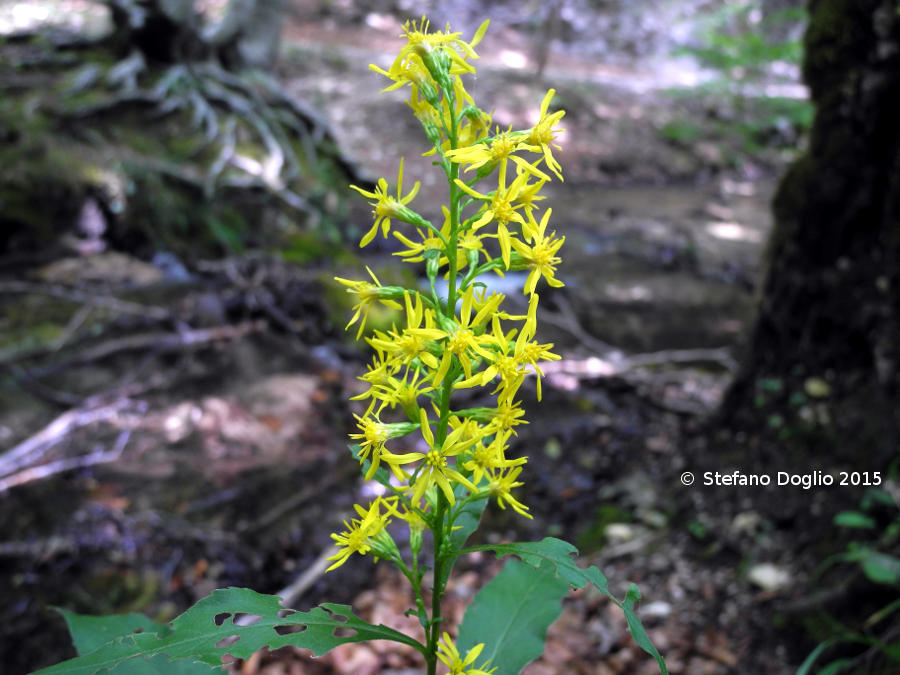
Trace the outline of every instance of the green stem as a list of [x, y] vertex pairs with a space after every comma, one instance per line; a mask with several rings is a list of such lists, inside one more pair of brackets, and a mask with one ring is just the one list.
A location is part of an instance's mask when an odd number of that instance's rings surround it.
[[433, 531], [434, 559], [431, 616], [431, 623], [427, 636], [427, 653], [426, 657], [428, 668], [428, 675], [436, 675], [438, 642], [440, 638], [441, 610], [441, 603], [444, 590], [444, 561], [441, 551], [443, 547], [444, 533], [444, 522], [447, 502], [442, 492], [438, 491], [438, 502], [437, 521], [440, 525]]
[[[445, 569], [445, 565], [453, 566], [454, 556], [444, 557], [443, 552], [445, 534], [450, 530], [446, 522], [448, 502], [442, 491], [437, 490], [438, 504], [433, 531], [433, 547], [434, 559], [431, 613], [431, 622], [427, 636], [426, 662], [428, 675], [435, 675], [437, 666], [437, 649], [441, 631], [441, 605], [445, 579], [449, 577], [449, 569]], [[450, 231], [446, 251], [448, 262], [448, 291], [445, 317], [454, 318], [457, 298], [457, 249], [460, 218], [460, 207], [461, 191], [454, 182], [459, 178], [459, 164], [451, 161], [449, 170]], [[440, 415], [435, 435], [435, 448], [441, 448], [447, 436], [450, 416], [450, 398], [457, 369], [453, 367], [449, 370], [441, 387]], [[448, 130], [450, 149], [456, 149], [458, 142], [458, 122], [454, 119]], [[446, 91], [450, 111], [456, 110], [453, 91]]]

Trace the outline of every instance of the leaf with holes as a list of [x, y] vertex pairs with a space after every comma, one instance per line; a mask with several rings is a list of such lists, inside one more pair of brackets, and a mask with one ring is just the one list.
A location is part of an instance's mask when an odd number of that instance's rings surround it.
[[[288, 645], [309, 649], [318, 657], [341, 644], [382, 639], [396, 641], [410, 646], [421, 652], [425, 648], [413, 638], [383, 625], [372, 625], [353, 615], [348, 605], [326, 603], [308, 612], [296, 612], [282, 607], [280, 598], [241, 588], [218, 589], [174, 619], [170, 626], [158, 632], [133, 633], [113, 640], [87, 654], [40, 671], [45, 674], [64, 673], [71, 675], [86, 675], [109, 669], [131, 659], [162, 654], [173, 660], [183, 659], [221, 667], [224, 657], [247, 658], [263, 646], [273, 650]], [[301, 632], [290, 632], [293, 627], [299, 628]]]
[[492, 550], [499, 556], [508, 555], [516, 555], [524, 562], [538, 569], [547, 563], [553, 566], [558, 577], [562, 579], [575, 588], [582, 588], [589, 582], [606, 595], [623, 610], [629, 629], [638, 645], [655, 659], [661, 673], [665, 675], [667, 671], [664, 660], [652, 643], [634, 609], [634, 603], [640, 599], [640, 594], [634, 583], [630, 586], [624, 601], [620, 601], [609, 591], [607, 579], [595, 565], [584, 569], [577, 566], [573, 557], [578, 554], [577, 548], [564, 540], [548, 537], [539, 542], [522, 542], [516, 543], [478, 546], [465, 549], [462, 553], [469, 552]]
[[[99, 616], [81, 615], [63, 609], [59, 609], [66, 622], [76, 650], [80, 656], [89, 653], [114, 639], [136, 632], [157, 632], [169, 630], [165, 625], [153, 621], [144, 615], [137, 613]], [[215, 668], [206, 664], [188, 661], [174, 662], [161, 654], [147, 658], [137, 658], [122, 662], [107, 672], [113, 675], [197, 675], [215, 672]]]
[[557, 576], [555, 566], [546, 560], [537, 568], [513, 559], [508, 561], [501, 572], [480, 590], [467, 610], [460, 628], [457, 646], [463, 652], [482, 642], [485, 646], [478, 659], [478, 663], [490, 659], [489, 668], [497, 666], [496, 675], [515, 675], [528, 663], [543, 653], [547, 630], [561, 612], [561, 601], [569, 591], [569, 584]]

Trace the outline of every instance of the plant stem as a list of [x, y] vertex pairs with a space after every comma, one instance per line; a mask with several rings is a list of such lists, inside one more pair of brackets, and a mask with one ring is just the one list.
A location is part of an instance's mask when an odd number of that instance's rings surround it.
[[[437, 489], [438, 504], [433, 533], [434, 562], [431, 613], [431, 623], [427, 638], [427, 675], [436, 675], [438, 642], [441, 634], [441, 606], [445, 579], [449, 577], [449, 569], [445, 570], [445, 565], [452, 567], [455, 559], [452, 555], [445, 560], [442, 552], [445, 534], [449, 532], [449, 525], [446, 521], [448, 502], [442, 491]], [[449, 174], [450, 233], [446, 251], [448, 262], [448, 289], [446, 311], [447, 316], [454, 317], [457, 298], [457, 248], [460, 217], [460, 205], [461, 191], [454, 182], [459, 178], [459, 164], [452, 161]], [[435, 447], [440, 448], [446, 439], [450, 416], [450, 396], [457, 373], [457, 368], [451, 367], [442, 384], [440, 407], [440, 416], [435, 436]], [[451, 121], [448, 131], [450, 149], [456, 149], [458, 144], [458, 121], [455, 114], [455, 99], [452, 91], [446, 91]]]
[[444, 521], [446, 510], [446, 497], [438, 490], [438, 500], [437, 521], [439, 525], [437, 529], [433, 531], [434, 557], [433, 579], [431, 617], [432, 621], [427, 639], [427, 651], [428, 675], [435, 675], [437, 663], [437, 647], [440, 636], [440, 619], [441, 603], [444, 590], [444, 561], [441, 551], [443, 547], [444, 531]]

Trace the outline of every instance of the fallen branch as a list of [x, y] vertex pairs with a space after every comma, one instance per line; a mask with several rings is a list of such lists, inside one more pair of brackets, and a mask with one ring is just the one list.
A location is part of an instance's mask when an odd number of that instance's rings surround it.
[[108, 450], [101, 449], [82, 456], [57, 460], [44, 465], [28, 468], [0, 480], [0, 494], [11, 488], [41, 479], [70, 470], [117, 461], [121, 455], [131, 436], [131, 429], [124, 429], [119, 435], [112, 449]]
[[71, 367], [103, 360], [119, 353], [147, 349], [154, 349], [160, 352], [169, 352], [219, 341], [237, 339], [253, 333], [264, 331], [267, 327], [266, 321], [251, 321], [232, 326], [228, 325], [207, 329], [189, 329], [174, 333], [165, 333], [159, 332], [129, 336], [109, 341], [88, 349], [61, 363], [30, 370], [30, 376], [39, 377], [54, 374]]
[[45, 284], [13, 280], [11, 281], [0, 281], [0, 293], [34, 294], [47, 295], [80, 303], [111, 310], [122, 313], [134, 314], [158, 320], [166, 320], [171, 318], [171, 314], [168, 310], [158, 307], [122, 300], [113, 296], [105, 296], [59, 285]]
[[335, 554], [340, 550], [335, 546], [330, 546], [325, 549], [313, 563], [288, 586], [280, 590], [275, 594], [283, 599], [283, 606], [289, 607], [300, 598], [305, 591], [311, 587], [319, 577], [323, 575], [332, 562], [327, 559]]
[[580, 379], [590, 379], [610, 377], [622, 377], [637, 370], [657, 366], [709, 363], [714, 363], [731, 372], [735, 372], [737, 364], [727, 348], [695, 349], [665, 350], [641, 354], [627, 355], [615, 351], [611, 357], [592, 356], [585, 359], [563, 359], [540, 364], [544, 374], [557, 373], [573, 376]]
[[6, 476], [32, 463], [48, 449], [56, 445], [75, 429], [112, 418], [127, 407], [132, 406], [134, 402], [125, 398], [120, 398], [113, 401], [101, 404], [95, 402], [84, 407], [66, 412], [59, 416], [37, 433], [0, 455], [0, 476]]

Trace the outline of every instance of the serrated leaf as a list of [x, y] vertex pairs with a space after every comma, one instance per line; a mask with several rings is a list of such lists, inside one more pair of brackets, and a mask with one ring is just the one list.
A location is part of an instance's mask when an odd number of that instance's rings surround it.
[[66, 622], [75, 648], [79, 655], [86, 654], [119, 637], [140, 631], [158, 633], [166, 629], [165, 625], [154, 621], [142, 614], [138, 613], [96, 616], [78, 614], [64, 609], [57, 609]]
[[469, 550], [493, 550], [498, 556], [509, 555], [515, 555], [533, 567], [540, 567], [543, 562], [547, 561], [554, 565], [558, 575], [570, 585], [576, 588], [582, 588], [588, 583], [592, 584], [604, 593], [609, 594], [607, 579], [598, 568], [593, 566], [586, 569], [578, 568], [573, 557], [578, 554], [577, 548], [571, 544], [559, 539], [548, 537], [539, 542], [519, 542], [507, 544], [486, 545], [475, 547]]
[[496, 675], [516, 675], [523, 667], [543, 653], [547, 630], [561, 613], [561, 601], [569, 591], [569, 583], [557, 576], [555, 566], [546, 559], [536, 568], [513, 559], [508, 561], [501, 572], [480, 590], [467, 610], [459, 630], [457, 645], [462, 653], [482, 642], [485, 646], [478, 659], [477, 664], [489, 659], [489, 668], [497, 666]]
[[[137, 631], [149, 633], [163, 634], [169, 630], [167, 626], [153, 621], [141, 614], [136, 613], [121, 615], [94, 616], [80, 615], [60, 609], [67, 623], [77, 651], [81, 655], [88, 653], [111, 641]], [[164, 655], [160, 654], [152, 657], [131, 659], [123, 662], [105, 671], [111, 675], [199, 675], [215, 672], [218, 668], [191, 660], [172, 661]]]
[[[155, 633], [163, 633], [168, 630], [166, 625], [153, 621], [144, 615], [137, 613], [99, 616], [81, 615], [63, 609], [59, 609], [66, 622], [75, 647], [80, 656], [91, 652], [108, 642], [137, 631]], [[145, 659], [138, 658], [123, 662], [107, 672], [117, 675], [198, 675], [214, 672], [214, 667], [188, 660], [174, 662], [162, 655], [157, 656]]]
[[573, 557], [578, 555], [578, 549], [567, 542], [552, 537], [548, 537], [539, 542], [521, 542], [508, 544], [486, 545], [469, 548], [467, 551], [477, 551], [492, 550], [499, 556], [508, 555], [516, 555], [524, 562], [536, 568], [547, 562], [554, 566], [559, 577], [575, 588], [582, 588], [589, 582], [606, 595], [623, 610], [628, 624], [639, 646], [656, 659], [660, 672], [665, 675], [667, 671], [664, 660], [650, 640], [633, 608], [634, 602], [640, 597], [639, 593], [635, 596], [632, 591], [638, 588], [632, 584], [624, 602], [619, 601], [609, 590], [607, 579], [595, 565], [583, 570], [577, 566]]
[[835, 515], [833, 519], [834, 524], [841, 527], [865, 529], [871, 529], [875, 527], [875, 521], [870, 517], [858, 511], [844, 511]]
[[[238, 658], [248, 658], [257, 650], [264, 647], [274, 650], [287, 645], [310, 649], [317, 657], [343, 643], [385, 639], [409, 645], [420, 651], [424, 649], [415, 639], [382, 625], [372, 625], [355, 616], [348, 605], [326, 603], [307, 612], [296, 612], [282, 608], [280, 598], [241, 588], [218, 589], [174, 619], [165, 633], [134, 633], [109, 642], [90, 653], [40, 671], [45, 674], [62, 673], [73, 675], [86, 675], [109, 669], [131, 659], [162, 654], [174, 660], [189, 659], [213, 666], [221, 666], [226, 655]], [[233, 621], [239, 614], [260, 617], [249, 625], [238, 625]], [[281, 634], [275, 629], [287, 629], [298, 626], [302, 631]]]

